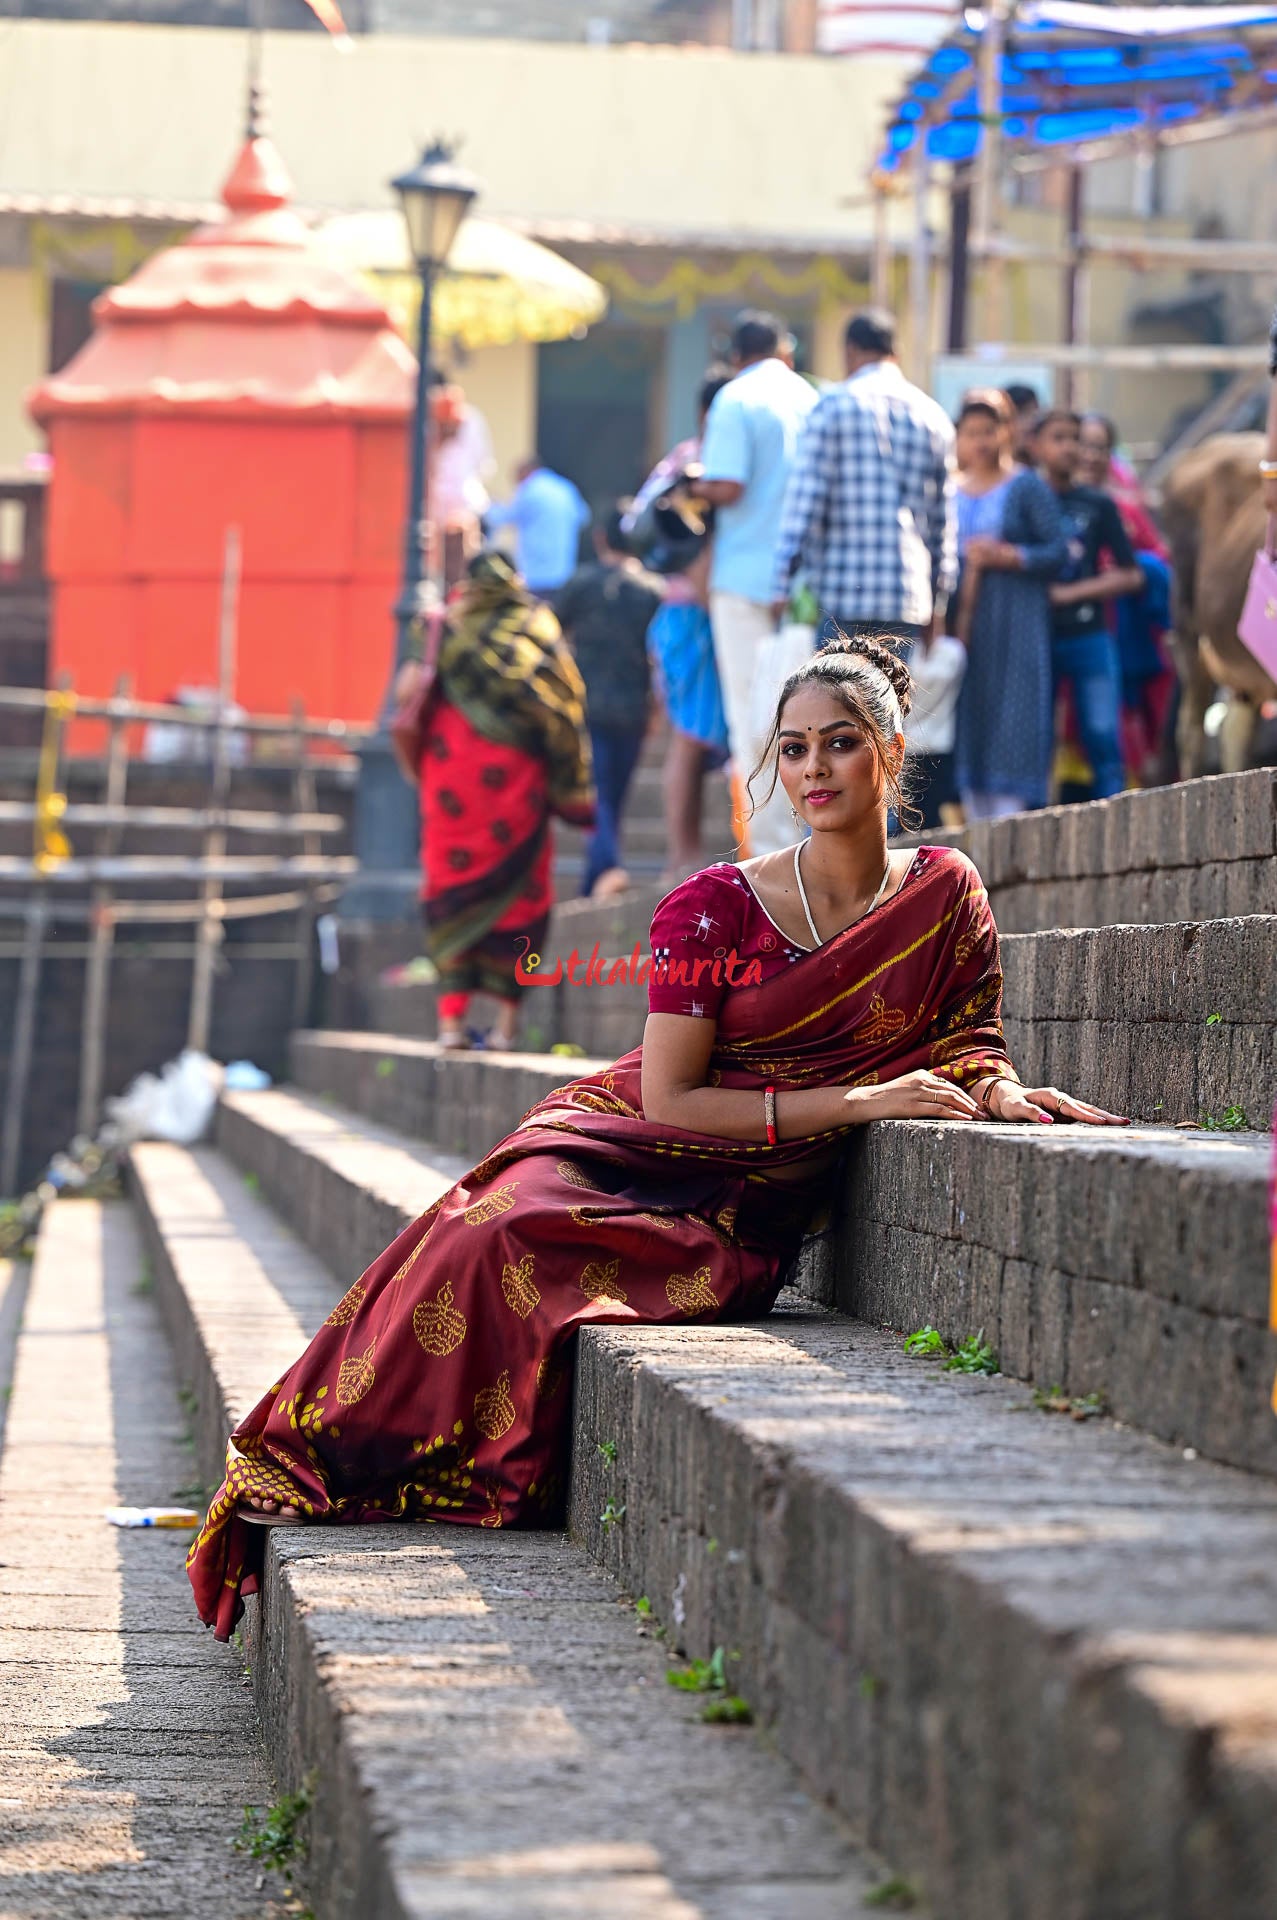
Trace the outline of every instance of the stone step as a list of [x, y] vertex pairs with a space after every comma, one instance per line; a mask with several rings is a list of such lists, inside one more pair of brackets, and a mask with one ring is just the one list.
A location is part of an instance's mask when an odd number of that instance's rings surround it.
[[1124, 793], [1107, 800], [1050, 808], [958, 829], [903, 836], [899, 844], [943, 843], [961, 846], [980, 869], [1001, 932], [1032, 932], [1050, 928], [1199, 921], [1270, 913], [1277, 898], [1277, 769], [1263, 768], [1240, 774], [1210, 776], [1160, 788]]
[[[643, 1591], [696, 1657], [719, 1645], [740, 1653], [732, 1677], [780, 1748], [827, 1786], [855, 1829], [921, 1885], [945, 1920], [1268, 1920], [1277, 1907], [1277, 1488], [1113, 1426], [1036, 1412], [1023, 1390], [1004, 1380], [956, 1377], [903, 1354], [900, 1340], [842, 1319], [773, 1317], [764, 1328], [586, 1328], [579, 1341], [571, 1529], [633, 1591]], [[622, 1522], [601, 1525], [607, 1500]]]
[[[263, 1734], [282, 1787], [292, 1792], [309, 1779], [315, 1796], [304, 1882], [323, 1920], [496, 1920], [511, 1913], [548, 1920], [570, 1913], [631, 1920], [869, 1919], [868, 1894], [884, 1879], [782, 1761], [743, 1731], [705, 1726], [696, 1699], [665, 1687], [667, 1658], [615, 1583], [559, 1534], [368, 1526], [272, 1533], [260, 1601], [250, 1602], [245, 1625]], [[224, 1406], [231, 1420], [284, 1372], [337, 1289], [213, 1150], [136, 1147], [131, 1172], [162, 1287], [187, 1331], [182, 1357], [201, 1404]], [[209, 1476], [220, 1471], [222, 1435], [202, 1456]], [[383, 1194], [403, 1175], [393, 1164], [375, 1184]]]
[[103, 1520], [108, 1505], [194, 1505], [202, 1498], [186, 1420], [135, 1223], [124, 1203], [60, 1199], [43, 1211], [17, 1348], [0, 1469], [0, 1834], [0, 1908], [10, 1920], [216, 1919], [287, 1911], [286, 1890], [278, 1876], [233, 1847], [247, 1806], [263, 1809], [274, 1799], [237, 1650], [214, 1644], [193, 1614], [184, 1567], [186, 1532], [114, 1529]]
[[[1268, 1330], [1267, 1137], [1255, 1134], [1189, 1134], [1158, 1128], [1103, 1130], [883, 1121], [850, 1137], [832, 1233], [808, 1244], [793, 1278], [807, 1295], [865, 1321], [907, 1331], [930, 1323], [953, 1344], [982, 1329], [1009, 1374], [1077, 1396], [1099, 1394], [1117, 1418], [1180, 1445], [1267, 1474], [1277, 1473], [1277, 1423], [1268, 1412], [1266, 1384], [1277, 1369], [1277, 1338]], [[340, 1246], [347, 1254], [337, 1271], [354, 1277], [436, 1194], [415, 1175], [395, 1187], [395, 1204], [372, 1209], [359, 1187], [370, 1165], [415, 1164], [412, 1143], [383, 1126], [393, 1100], [406, 1126], [430, 1136], [436, 1114], [434, 1073], [462, 1065], [455, 1055], [432, 1060], [429, 1044], [316, 1034], [296, 1037], [293, 1059], [310, 1092], [227, 1096], [221, 1105], [220, 1136], [241, 1165], [256, 1168], [271, 1198], [317, 1251]], [[474, 1106], [487, 1116], [483, 1151], [515, 1127], [531, 1102], [518, 1056], [479, 1055], [464, 1059]], [[358, 1114], [324, 1106], [324, 1090], [352, 1103]], [[396, 1073], [377, 1075], [377, 1060], [397, 1059]], [[598, 1064], [576, 1060], [560, 1080]]]
[[[1084, 1423], [1041, 1411], [1010, 1381], [946, 1376], [886, 1333], [800, 1304], [756, 1328], [586, 1330], [580, 1342], [572, 1506], [574, 1536], [654, 1605], [673, 1642], [697, 1659], [726, 1648], [733, 1679], [776, 1745], [948, 1920], [1270, 1919], [1277, 1896], [1277, 1491], [1268, 1481], [1193, 1458], [1099, 1418]], [[317, 1530], [271, 1536], [257, 1675], [273, 1759], [286, 1783], [319, 1762], [320, 1867], [337, 1912], [491, 1912], [492, 1796], [514, 1841], [500, 1893], [522, 1911], [562, 1914], [565, 1889], [532, 1841], [520, 1792], [530, 1773], [553, 1794], [556, 1841], [600, 1841], [600, 1799], [583, 1795], [619, 1738], [588, 1723], [563, 1674], [588, 1678], [597, 1622], [579, 1562], [536, 1557], [554, 1544], [494, 1543], [361, 1528], [358, 1540]], [[286, 1093], [237, 1097], [238, 1139], [268, 1193], [299, 1180], [308, 1151], [322, 1157], [329, 1214], [308, 1223], [329, 1258], [350, 1200], [342, 1164], [375, 1189], [384, 1221], [414, 1153], [348, 1115], [317, 1137], [314, 1102]], [[712, 1834], [717, 1797], [703, 1746], [695, 1761], [654, 1770]], [[620, 1743], [632, 1811], [653, 1736], [641, 1727], [637, 1754]], [[798, 1912], [787, 1896], [689, 1908], [726, 1914]], [[979, 1130], [917, 1127], [933, 1157]], [[604, 1883], [577, 1910], [625, 1914]], [[610, 1639], [600, 1654], [611, 1687], [629, 1684]], [[564, 1659], [560, 1599], [585, 1642]], [[1063, 1138], [1016, 1142], [1010, 1129], [1000, 1139], [1045, 1153], [1069, 1150]], [[572, 1736], [545, 1757], [547, 1730], [568, 1724]], [[666, 1852], [657, 1863], [677, 1897], [686, 1897]], [[500, 1660], [497, 1698], [475, 1685]], [[672, 1898], [636, 1877], [625, 1892]], [[261, 1343], [264, 1376], [282, 1361]], [[601, 1856], [571, 1853], [577, 1873]]]
[[1119, 927], [1004, 936], [1001, 945], [1005, 981], [1003, 1015], [1008, 1048], [1025, 1083], [1061, 1085], [1133, 1118], [1172, 1123], [1240, 1115], [1253, 1127], [1267, 1126], [1277, 1095], [1277, 915], [1257, 915], [1189, 924]]

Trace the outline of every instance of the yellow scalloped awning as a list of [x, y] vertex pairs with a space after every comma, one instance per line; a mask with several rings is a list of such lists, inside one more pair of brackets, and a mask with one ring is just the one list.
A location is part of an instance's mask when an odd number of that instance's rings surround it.
[[[520, 341], [545, 342], [577, 336], [604, 316], [609, 296], [600, 284], [549, 248], [495, 221], [471, 217], [464, 221], [434, 292], [433, 337], [440, 342], [454, 342], [470, 350]], [[315, 230], [316, 243], [331, 260], [358, 275], [385, 304], [394, 322], [409, 340], [415, 339], [420, 284], [410, 259], [404, 220], [398, 209], [333, 216]]]

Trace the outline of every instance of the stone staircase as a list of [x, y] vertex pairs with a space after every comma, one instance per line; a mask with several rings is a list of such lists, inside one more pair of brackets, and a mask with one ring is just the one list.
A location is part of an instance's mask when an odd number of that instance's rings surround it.
[[[757, 1326], [586, 1329], [579, 1342], [568, 1537], [400, 1527], [275, 1532], [247, 1634], [267, 1753], [283, 1787], [311, 1778], [315, 1801], [305, 1895], [317, 1915], [811, 1917], [867, 1913], [914, 1896], [939, 1920], [1272, 1920], [1277, 1901], [1277, 1425], [1267, 1406], [1277, 1347], [1268, 1329], [1266, 1195], [1277, 995], [1277, 833], [1271, 772], [1000, 823], [968, 837], [999, 914], [1016, 925], [1005, 941], [1007, 1035], [1025, 1077], [1057, 1079], [1136, 1116], [1129, 1132], [883, 1122], [852, 1140], [829, 1234], [804, 1252], [776, 1314]], [[291, 1087], [223, 1098], [213, 1145], [135, 1149], [132, 1186], [178, 1368], [192, 1389], [202, 1475], [218, 1477], [224, 1434], [295, 1354], [351, 1278], [550, 1088], [638, 1039], [641, 992], [544, 990], [564, 1038], [588, 1056], [445, 1054], [412, 1035], [319, 1032], [294, 1036]], [[657, 1626], [671, 1649], [704, 1661], [721, 1648], [762, 1732], [703, 1724], [695, 1698], [666, 1689]], [[554, 949], [623, 953], [645, 935], [651, 894], [558, 909]], [[965, 1376], [905, 1353], [901, 1334], [927, 1322], [953, 1343], [981, 1330], [1001, 1356], [1001, 1377]], [[1165, 871], [1147, 864], [1147, 835], [1173, 818], [1186, 825]]]

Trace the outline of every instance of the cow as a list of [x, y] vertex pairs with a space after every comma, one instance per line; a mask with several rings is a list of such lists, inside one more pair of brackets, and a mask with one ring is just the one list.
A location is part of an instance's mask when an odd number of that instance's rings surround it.
[[1205, 747], [1204, 716], [1218, 686], [1226, 690], [1228, 706], [1220, 736], [1221, 765], [1225, 772], [1242, 771], [1249, 765], [1261, 703], [1277, 697], [1277, 685], [1239, 639], [1237, 631], [1255, 553], [1264, 542], [1266, 525], [1258, 463], [1265, 451], [1265, 437], [1257, 432], [1216, 435], [1178, 460], [1165, 480], [1162, 498], [1163, 525], [1171, 551], [1173, 574], [1173, 647], [1182, 690], [1177, 737], [1181, 777], [1192, 777], [1204, 771]]

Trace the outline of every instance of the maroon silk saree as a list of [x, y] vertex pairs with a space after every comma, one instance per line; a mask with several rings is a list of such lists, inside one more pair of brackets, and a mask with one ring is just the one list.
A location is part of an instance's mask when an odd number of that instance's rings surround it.
[[[307, 1521], [351, 1524], [400, 1518], [491, 1527], [555, 1524], [563, 1510], [574, 1335], [583, 1324], [740, 1321], [766, 1315], [829, 1178], [830, 1155], [844, 1129], [768, 1147], [657, 1127], [641, 1113], [641, 1047], [613, 1066], [552, 1092], [466, 1177], [399, 1236], [345, 1294], [298, 1360], [235, 1431], [228, 1448], [227, 1475], [187, 1560], [200, 1616], [226, 1639], [259, 1577], [265, 1535], [235, 1512], [250, 1495], [296, 1506]], [[791, 1088], [880, 1083], [924, 1067], [960, 1082], [1013, 1073], [1002, 1043], [997, 938], [982, 883], [964, 855], [922, 848], [901, 891], [844, 933], [762, 984], [732, 990], [719, 1019], [710, 1077], [715, 1085]]]

